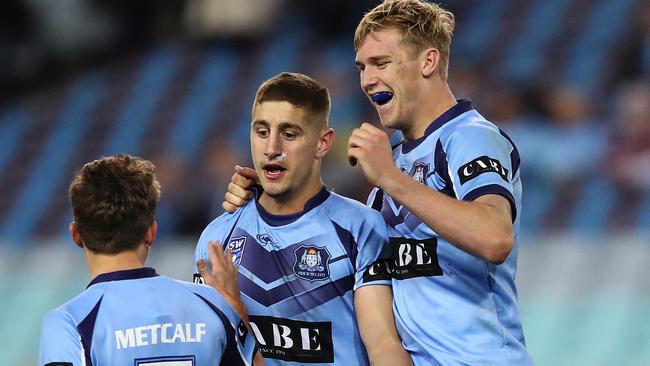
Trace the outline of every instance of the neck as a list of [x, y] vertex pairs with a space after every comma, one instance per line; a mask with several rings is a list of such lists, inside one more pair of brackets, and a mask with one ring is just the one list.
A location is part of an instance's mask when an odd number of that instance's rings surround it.
[[148, 249], [143, 245], [141, 245], [133, 251], [127, 251], [112, 255], [91, 252], [87, 249], [85, 249], [86, 258], [91, 277], [94, 278], [101, 274], [106, 273], [124, 270], [143, 268], [147, 254]]
[[414, 140], [423, 137], [428, 126], [436, 119], [452, 107], [458, 103], [446, 82], [438, 78], [427, 90], [426, 92], [420, 93], [420, 97], [418, 101], [418, 108], [413, 116], [414, 122], [410, 127], [402, 130], [407, 140]]
[[270, 196], [265, 192], [263, 192], [259, 199], [259, 204], [269, 213], [276, 215], [287, 215], [297, 213], [303, 211], [307, 201], [313, 197], [322, 189], [323, 185], [322, 181], [319, 176], [318, 179], [315, 179], [310, 183], [305, 186], [301, 186], [296, 192], [289, 192], [280, 196]]

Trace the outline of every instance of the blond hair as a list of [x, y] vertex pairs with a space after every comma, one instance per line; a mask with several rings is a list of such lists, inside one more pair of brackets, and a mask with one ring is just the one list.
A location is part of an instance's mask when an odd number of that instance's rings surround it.
[[354, 45], [357, 52], [366, 36], [373, 32], [390, 29], [396, 29], [401, 34], [401, 41], [410, 47], [412, 55], [425, 49], [431, 47], [435, 48], [440, 52], [439, 73], [443, 80], [447, 80], [451, 40], [455, 22], [454, 15], [440, 6], [423, 0], [386, 0], [381, 4], [377, 6], [364, 15], [355, 32]]

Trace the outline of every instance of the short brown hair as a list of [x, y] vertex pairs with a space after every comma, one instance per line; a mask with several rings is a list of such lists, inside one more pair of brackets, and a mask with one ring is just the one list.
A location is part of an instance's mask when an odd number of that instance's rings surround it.
[[257, 91], [253, 108], [261, 103], [269, 101], [283, 101], [288, 102], [294, 106], [304, 108], [312, 112], [323, 116], [326, 124], [329, 117], [331, 103], [328, 89], [314, 79], [301, 73], [283, 72], [267, 80], [261, 85]]
[[155, 176], [155, 166], [149, 161], [127, 155], [119, 154], [111, 157], [107, 157], [85, 164], [80, 172], [72, 181], [69, 188], [69, 194], [75, 223], [85, 247], [94, 252], [105, 254], [114, 254], [134, 249], [143, 242], [148, 229], [155, 219], [155, 210], [160, 197], [160, 185]]
[[356, 52], [360, 48], [366, 36], [372, 32], [390, 29], [395, 29], [401, 33], [401, 41], [407, 44], [415, 53], [430, 47], [436, 48], [440, 52], [439, 73], [443, 80], [447, 80], [451, 40], [455, 24], [455, 19], [454, 15], [437, 4], [430, 3], [424, 0], [386, 0], [381, 4], [377, 6], [364, 15], [355, 32], [354, 44]]

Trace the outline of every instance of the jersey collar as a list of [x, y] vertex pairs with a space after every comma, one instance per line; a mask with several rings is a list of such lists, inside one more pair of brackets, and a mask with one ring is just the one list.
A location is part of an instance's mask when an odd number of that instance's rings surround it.
[[471, 100], [467, 99], [459, 99], [457, 103], [437, 118], [427, 127], [423, 136], [414, 140], [402, 140], [402, 153], [407, 153], [413, 150], [431, 134], [441, 127], [446, 123], [464, 113], [473, 109]]
[[306, 202], [303, 210], [294, 214], [282, 215], [274, 215], [265, 210], [259, 203], [258, 199], [263, 190], [260, 186], [257, 186], [256, 192], [257, 196], [255, 202], [260, 217], [270, 226], [281, 226], [289, 224], [296, 221], [305, 214], [321, 204], [330, 196], [330, 192], [323, 186], [320, 191]]
[[137, 279], [151, 277], [159, 276], [153, 268], [149, 267], [145, 267], [143, 268], [125, 270], [106, 273], [103, 273], [94, 278], [88, 285], [87, 288], [97, 283], [114, 281], [125, 280]]

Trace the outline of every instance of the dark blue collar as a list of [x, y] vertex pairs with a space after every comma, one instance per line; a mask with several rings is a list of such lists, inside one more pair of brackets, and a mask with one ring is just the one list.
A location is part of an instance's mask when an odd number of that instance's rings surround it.
[[274, 215], [265, 210], [259, 203], [259, 197], [263, 191], [261, 187], [257, 187], [256, 192], [257, 196], [255, 202], [260, 217], [270, 226], [280, 226], [289, 224], [295, 221], [314, 208], [321, 204], [330, 196], [330, 192], [323, 186], [320, 191], [306, 202], [303, 211], [286, 215]]
[[408, 153], [414, 149], [431, 134], [449, 121], [468, 111], [472, 110], [473, 108], [471, 100], [465, 99], [459, 99], [457, 103], [437, 118], [427, 127], [423, 136], [414, 140], [402, 140], [402, 153]]
[[154, 269], [150, 267], [145, 267], [143, 268], [125, 270], [106, 273], [103, 273], [94, 278], [88, 285], [87, 288], [97, 283], [115, 281], [136, 279], [159, 276]]

